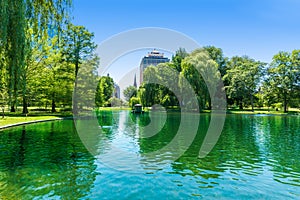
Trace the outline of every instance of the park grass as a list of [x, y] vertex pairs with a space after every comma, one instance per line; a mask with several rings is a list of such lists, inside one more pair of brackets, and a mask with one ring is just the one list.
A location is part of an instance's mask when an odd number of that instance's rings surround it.
[[58, 112], [54, 113], [46, 112], [31, 112], [26, 115], [25, 115], [20, 112], [11, 113], [9, 112], [4, 112], [4, 118], [1, 112], [0, 119], [0, 128], [7, 125], [11, 125], [19, 123], [23, 123], [40, 120], [51, 120], [69, 117], [73, 116], [71, 112]]
[[123, 110], [131, 110], [131, 108], [129, 107], [100, 107], [95, 110], [104, 111], [113, 111], [116, 110], [114, 111]]
[[[238, 109], [229, 108], [227, 111], [228, 114], [262, 114], [279, 115], [298, 114], [299, 116], [300, 112], [300, 109], [296, 108], [290, 108], [288, 109], [288, 113], [284, 113], [283, 110], [280, 110], [276, 111], [275, 109], [261, 108], [255, 108], [253, 112], [252, 112], [251, 108], [246, 108], [242, 110]], [[110, 111], [127, 110], [131, 110], [131, 108], [127, 107], [101, 107], [96, 110], [103, 111]], [[180, 108], [176, 107], [169, 107], [168, 110], [170, 112], [174, 111], [175, 112], [180, 112]], [[152, 110], [151, 109], [150, 107], [145, 107], [143, 110], [147, 112]], [[201, 113], [211, 113], [211, 110], [202, 110]]]
[[23, 116], [14, 116], [16, 117], [6, 116], [8, 117], [0, 118], [0, 129], [3, 126], [10, 125], [14, 124], [27, 122], [41, 120], [60, 119], [59, 118], [58, 116], [33, 116], [29, 117]]
[[283, 110], [280, 110], [276, 111], [275, 109], [261, 108], [255, 108], [253, 112], [251, 112], [253, 111], [249, 108], [241, 110], [237, 109], [228, 109], [227, 112], [229, 114], [263, 114], [280, 115], [296, 114], [300, 114], [300, 109], [296, 108], [289, 108], [287, 113], [284, 113]]

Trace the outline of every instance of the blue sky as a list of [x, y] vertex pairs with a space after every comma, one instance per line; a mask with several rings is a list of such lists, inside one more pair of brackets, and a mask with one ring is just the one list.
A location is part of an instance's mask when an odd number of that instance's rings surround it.
[[[248, 55], [255, 59], [266, 62], [270, 62], [273, 55], [282, 50], [287, 51], [300, 48], [300, 1], [296, 0], [206, 0], [188, 0], [184, 1], [158, 0], [145, 1], [139, 0], [126, 1], [110, 0], [74, 0], [73, 17], [74, 15], [74, 24], [87, 26], [88, 30], [95, 33], [95, 40], [98, 44], [115, 34], [132, 29], [146, 27], [159, 27], [171, 29], [181, 32], [194, 39], [201, 45], [213, 45], [222, 48], [225, 55], [229, 57], [237, 55]], [[129, 65], [138, 65], [140, 61], [140, 57], [132, 63], [125, 59], [120, 59], [120, 64], [114, 63], [117, 67], [122, 65], [121, 61]], [[132, 59], [135, 57], [128, 55]]]

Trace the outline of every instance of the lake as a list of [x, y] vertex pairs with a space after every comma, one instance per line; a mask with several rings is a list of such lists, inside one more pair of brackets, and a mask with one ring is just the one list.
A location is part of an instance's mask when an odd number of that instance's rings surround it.
[[[201, 198], [210, 199], [220, 198], [225, 199], [247, 199], [251, 198], [300, 199], [300, 116], [242, 115], [228, 114], [221, 134], [209, 155], [200, 158], [199, 153], [210, 123], [210, 115], [185, 114], [158, 112], [149, 113], [142, 115], [134, 115], [127, 111], [97, 112], [97, 127], [90, 125], [89, 119], [77, 120], [75, 125], [73, 120], [55, 121], [16, 127], [0, 131], [0, 199], [197, 199]], [[174, 144], [174, 150], [163, 151], [170, 144]], [[185, 123], [182, 135], [179, 135], [181, 123]], [[76, 133], [76, 127], [81, 133]]]

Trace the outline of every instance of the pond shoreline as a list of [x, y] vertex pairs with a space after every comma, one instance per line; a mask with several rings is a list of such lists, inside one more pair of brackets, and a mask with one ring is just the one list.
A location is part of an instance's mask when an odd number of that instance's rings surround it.
[[[232, 110], [226, 110], [226, 115], [236, 114], [237, 115], [257, 115], [276, 116], [296, 116], [300, 115], [300, 112], [297, 111], [292, 113], [287, 113], [269, 112], [256, 110], [253, 112], [245, 110], [244, 111]], [[26, 121], [15, 123], [3, 125], [1, 126], [0, 124], [0, 130], [6, 129], [18, 126], [36, 123], [47, 122], [52, 121], [63, 120], [74, 119], [74, 117], [73, 116], [69, 116], [67, 117], [60, 117], [48, 119], [46, 119]], [[124, 109], [106, 109], [103, 111], [117, 111], [122, 110]], [[207, 111], [205, 111], [200, 113], [198, 114], [211, 114], [211, 112]], [[170, 112], [174, 112], [176, 111], [171, 109], [167, 111]]]
[[18, 126], [31, 124], [45, 122], [53, 121], [64, 120], [73, 119], [73, 117], [62, 117], [58, 118], [48, 119], [39, 120], [35, 120], [22, 122], [11, 124], [6, 125], [2, 126], [0, 126], [0, 130], [2, 130]]

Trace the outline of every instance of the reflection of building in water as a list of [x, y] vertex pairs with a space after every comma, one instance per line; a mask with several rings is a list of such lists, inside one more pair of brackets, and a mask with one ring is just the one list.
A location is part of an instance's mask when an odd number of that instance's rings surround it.
[[146, 67], [148, 67], [150, 65], [156, 66], [160, 63], [170, 62], [169, 61], [171, 60], [168, 58], [163, 56], [165, 55], [154, 49], [154, 50], [149, 53], [148, 54], [148, 55], [143, 58], [140, 64], [140, 85], [143, 81], [143, 73]]

